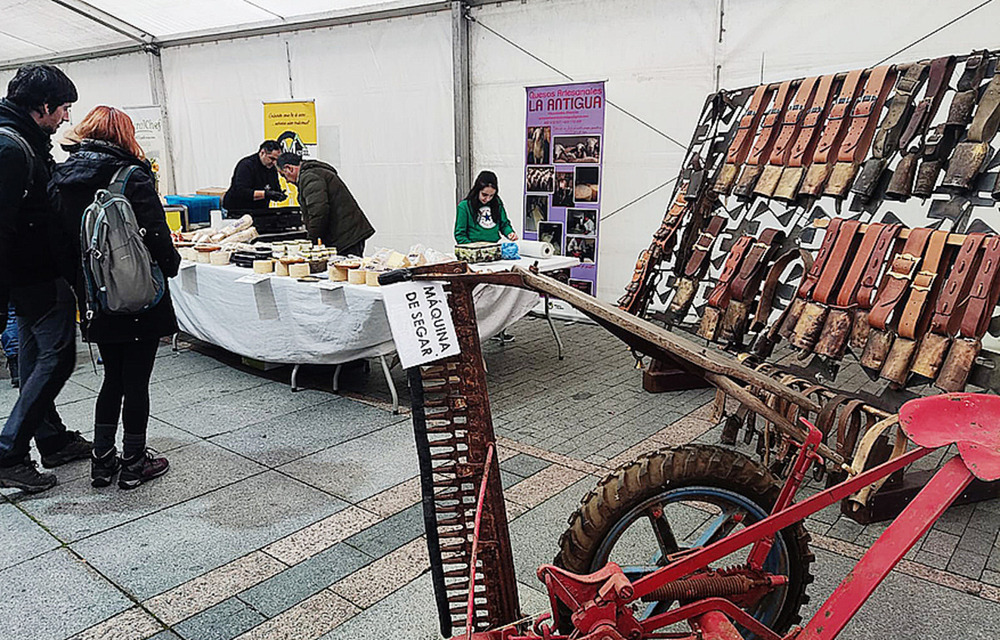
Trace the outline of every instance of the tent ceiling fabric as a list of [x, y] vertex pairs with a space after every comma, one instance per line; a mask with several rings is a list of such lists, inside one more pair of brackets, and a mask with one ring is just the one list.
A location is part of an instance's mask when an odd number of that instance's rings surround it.
[[137, 44], [134, 39], [82, 14], [86, 13], [98, 16], [102, 12], [153, 36], [156, 41], [175, 39], [191, 34], [204, 34], [214, 31], [225, 32], [247, 28], [277, 26], [335, 15], [347, 15], [375, 10], [422, 5], [427, 3], [414, 0], [299, 0], [292, 2], [283, 0], [157, 0], [0, 0], [0, 64], [25, 58], [66, 55], [80, 51], [119, 47]]

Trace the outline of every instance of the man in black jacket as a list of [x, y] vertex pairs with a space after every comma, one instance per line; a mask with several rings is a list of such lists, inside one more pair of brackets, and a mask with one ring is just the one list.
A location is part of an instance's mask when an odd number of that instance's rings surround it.
[[278, 157], [278, 167], [287, 181], [297, 184], [299, 202], [309, 239], [314, 242], [321, 241], [324, 246], [335, 247], [340, 255], [363, 256], [365, 241], [376, 232], [355, 199], [332, 165], [316, 160], [303, 160], [298, 154], [284, 153]]
[[275, 167], [276, 161], [281, 152], [281, 145], [273, 140], [266, 140], [261, 144], [257, 153], [241, 159], [235, 167], [230, 186], [223, 199], [223, 208], [234, 211], [242, 211], [252, 209], [267, 209], [271, 201], [282, 201], [288, 196], [281, 189], [278, 173]]
[[75, 367], [75, 298], [69, 282], [75, 272], [73, 247], [78, 240], [79, 228], [61, 219], [47, 188], [53, 166], [50, 137], [68, 117], [70, 105], [77, 100], [76, 88], [64, 73], [48, 64], [21, 67], [9, 84], [6, 98], [0, 100], [0, 290], [7, 291], [15, 307], [20, 341], [20, 394], [0, 434], [0, 487], [14, 487], [29, 492], [43, 491], [57, 484], [55, 474], [39, 473], [29, 456], [30, 439], [34, 436], [45, 468], [90, 456], [91, 445], [76, 432], [68, 432], [55, 409], [55, 399]]

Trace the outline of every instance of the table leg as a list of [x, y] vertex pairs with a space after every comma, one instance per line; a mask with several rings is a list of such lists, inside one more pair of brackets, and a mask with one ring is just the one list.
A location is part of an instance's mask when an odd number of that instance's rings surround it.
[[179, 351], [178, 344], [178, 337], [179, 333], [175, 332], [172, 337], [171, 342], [172, 347], [172, 351], [177, 352]]
[[333, 392], [335, 393], [339, 392], [339, 377], [342, 370], [342, 364], [336, 364], [335, 371], [333, 377]]
[[380, 355], [379, 357], [385, 378], [390, 391], [393, 403], [393, 414], [399, 414], [399, 404], [398, 395], [391, 376], [391, 371], [384, 355]]
[[291, 391], [294, 392], [300, 390], [297, 385], [297, 376], [299, 372], [301, 365], [299, 364], [295, 364], [292, 371], [291, 376]]
[[545, 316], [557, 344], [558, 359], [562, 360], [564, 359], [562, 342], [556, 327], [550, 313], [550, 303], [549, 296], [545, 295], [543, 296], [545, 311]]

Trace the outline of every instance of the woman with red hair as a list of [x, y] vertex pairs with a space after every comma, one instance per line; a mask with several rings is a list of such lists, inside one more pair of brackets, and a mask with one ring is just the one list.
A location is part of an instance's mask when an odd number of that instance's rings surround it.
[[[81, 314], [83, 339], [98, 345], [105, 374], [95, 409], [95, 429], [91, 471], [93, 487], [109, 486], [117, 473], [119, 488], [131, 489], [166, 472], [169, 467], [167, 460], [146, 447], [146, 436], [149, 414], [149, 383], [160, 338], [177, 332], [177, 324], [168, 290], [160, 301], [148, 310], [135, 314]], [[66, 162], [55, 168], [51, 184], [59, 197], [60, 209], [69, 228], [80, 230], [84, 210], [92, 203], [98, 190], [108, 188], [118, 170], [124, 167], [135, 166], [125, 185], [124, 194], [132, 206], [149, 252], [167, 278], [178, 273], [180, 258], [173, 245], [151, 169], [135, 136], [134, 126], [128, 115], [112, 107], [98, 105], [70, 133], [79, 142]], [[124, 425], [122, 456], [117, 456], [116, 435], [119, 417]], [[78, 236], [75, 240], [78, 272], [80, 240]]]

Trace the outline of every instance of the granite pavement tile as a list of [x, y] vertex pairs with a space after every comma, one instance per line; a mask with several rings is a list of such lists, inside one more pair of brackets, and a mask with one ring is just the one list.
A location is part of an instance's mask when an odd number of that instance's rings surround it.
[[417, 475], [418, 468], [411, 424], [409, 418], [400, 418], [398, 422], [366, 435], [316, 453], [279, 467], [280, 471], [311, 485], [353, 502], [361, 501]]
[[345, 544], [337, 544], [312, 557], [297, 564], [238, 594], [237, 598], [265, 616], [271, 618], [327, 587], [370, 562], [370, 557], [354, 548]]
[[298, 563], [340, 542], [349, 537], [378, 523], [381, 517], [357, 506], [350, 505], [328, 517], [313, 523], [263, 548], [264, 552], [289, 565]]
[[956, 550], [950, 557], [947, 568], [949, 572], [975, 580], [979, 580], [986, 565], [987, 561], [987, 556], [982, 554], [961, 550]]
[[330, 402], [337, 398], [328, 393], [306, 389], [293, 393], [287, 384], [264, 380], [261, 385], [220, 395], [203, 397], [189, 405], [162, 410], [153, 412], [161, 419], [201, 437], [208, 437], [236, 430], [249, 425], [283, 417], [305, 408]]
[[0, 531], [4, 532], [3, 542], [0, 546], [0, 570], [4, 569], [44, 554], [60, 546], [60, 542], [13, 504], [0, 501]]
[[86, 629], [132, 606], [132, 602], [110, 583], [67, 550], [56, 549], [36, 558], [0, 571], [0, 602], [5, 603], [0, 609], [0, 628], [5, 639], [61, 640]]
[[921, 550], [925, 551], [946, 557], [950, 557], [957, 547], [960, 540], [960, 536], [933, 529], [925, 535], [921, 548]]
[[346, 539], [346, 543], [372, 557], [377, 558], [381, 557], [424, 534], [425, 530], [423, 519], [422, 503], [417, 503], [398, 513], [369, 527]]
[[429, 559], [426, 538], [420, 537], [365, 566], [334, 584], [330, 589], [360, 608], [366, 608], [386, 597], [417, 577], [429, 570]]
[[549, 466], [551, 463], [547, 461], [525, 454], [520, 453], [501, 463], [501, 469], [507, 472], [521, 477], [526, 478], [536, 473]]
[[358, 613], [359, 609], [341, 597], [329, 591], [322, 591], [287, 610], [278, 616], [269, 620], [239, 636], [239, 640], [313, 640], [323, 635]]
[[234, 597], [226, 600], [176, 625], [173, 629], [176, 633], [186, 640], [229, 640], [254, 627], [265, 621], [265, 617]]
[[168, 625], [175, 624], [219, 603], [265, 580], [287, 568], [285, 564], [260, 551], [255, 551], [216, 568], [143, 602], [143, 606]]
[[99, 623], [74, 636], [69, 640], [118, 640], [125, 638], [132, 640], [139, 640], [156, 635], [163, 629], [163, 625], [147, 612], [138, 606], [134, 606]]
[[399, 416], [344, 398], [335, 398], [328, 401], [247, 426], [234, 431], [212, 437], [210, 441], [268, 466], [278, 466], [367, 434], [371, 433], [393, 422], [400, 422]]
[[374, 637], [385, 638], [396, 638], [408, 640], [441, 640], [431, 578], [428, 572], [392, 594], [369, 607], [323, 636], [320, 640], [370, 640]]
[[170, 452], [171, 470], [165, 475], [132, 491], [120, 491], [116, 485], [98, 489], [90, 485], [88, 464], [84, 461], [75, 464], [87, 470], [85, 477], [57, 486], [53, 489], [21, 500], [22, 507], [64, 541], [73, 541], [137, 519], [147, 514], [158, 511], [263, 471], [260, 465], [209, 443], [199, 442]]
[[347, 506], [343, 502], [285, 476], [270, 471], [235, 483], [80, 541], [71, 545], [96, 568], [138, 599], [143, 600], [167, 590], [285, 536]]
[[260, 376], [229, 367], [222, 367], [150, 384], [150, 400], [153, 413], [159, 415], [172, 409], [189, 408], [193, 405], [209, 400], [217, 399], [230, 394], [271, 384], [269, 380]]

